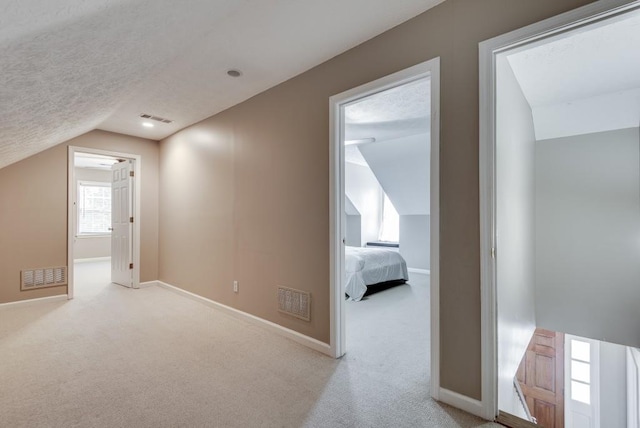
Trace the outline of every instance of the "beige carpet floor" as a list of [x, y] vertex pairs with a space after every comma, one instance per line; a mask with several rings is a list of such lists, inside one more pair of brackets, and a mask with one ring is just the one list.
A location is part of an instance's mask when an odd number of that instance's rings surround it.
[[337, 361], [260, 328], [235, 319], [206, 306], [159, 287], [132, 290], [108, 283], [108, 263], [87, 263], [77, 265], [75, 300], [0, 309], [0, 427], [478, 427], [498, 426], [429, 399], [428, 380], [428, 277], [412, 279], [411, 284], [384, 291], [348, 307], [348, 355]]

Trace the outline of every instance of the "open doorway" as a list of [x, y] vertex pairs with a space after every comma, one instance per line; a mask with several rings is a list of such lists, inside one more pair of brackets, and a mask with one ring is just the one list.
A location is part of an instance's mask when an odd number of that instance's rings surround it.
[[[498, 397], [493, 412], [526, 420], [545, 420], [546, 427], [627, 427], [626, 409], [639, 403], [626, 394], [618, 394], [631, 379], [625, 374], [613, 387], [620, 398], [606, 407], [607, 412], [598, 413], [596, 397], [611, 397], [613, 392], [602, 391], [609, 381], [604, 374], [613, 368], [604, 355], [617, 355], [623, 368], [626, 346], [631, 354], [640, 345], [637, 309], [628, 303], [640, 301], [640, 266], [637, 261], [640, 226], [640, 67], [640, 2], [599, 2], [481, 44], [481, 186], [483, 313], [487, 323], [483, 326], [484, 389], [488, 397]], [[525, 367], [530, 371], [547, 368], [545, 374], [529, 376], [538, 392], [552, 389], [556, 397], [525, 404], [514, 380], [522, 377], [523, 355], [537, 355]], [[561, 370], [550, 370], [552, 359]], [[590, 349], [592, 354], [580, 353], [580, 349]]]
[[[331, 290], [331, 345], [334, 356], [340, 357], [353, 347], [369, 348], [375, 342], [387, 342], [388, 347], [400, 347], [383, 338], [385, 331], [417, 331], [418, 364], [427, 372], [431, 368], [432, 395], [437, 396], [439, 388], [438, 283], [438, 187], [439, 131], [438, 117], [439, 99], [439, 60], [435, 59], [331, 98], [332, 125], [331, 162], [332, 171], [331, 212], [332, 237], [331, 256], [332, 283]], [[414, 325], [409, 313], [420, 314]]]
[[131, 288], [139, 288], [140, 233], [139, 216], [139, 198], [140, 160], [138, 155], [134, 155], [87, 148], [69, 147], [68, 174], [69, 205], [68, 210], [68, 258], [74, 269], [69, 269], [69, 298], [74, 298], [76, 278], [87, 287], [97, 288], [112, 283]]

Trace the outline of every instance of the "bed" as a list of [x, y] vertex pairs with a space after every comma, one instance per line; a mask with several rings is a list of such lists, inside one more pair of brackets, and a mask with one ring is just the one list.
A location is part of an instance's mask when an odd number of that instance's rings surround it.
[[394, 281], [399, 281], [403, 282], [409, 280], [407, 267], [406, 263], [402, 256], [396, 251], [379, 248], [369, 248], [353, 247], [347, 246], [345, 249], [345, 266], [346, 280], [345, 291], [351, 300], [357, 301], [361, 300], [367, 290], [367, 286]]

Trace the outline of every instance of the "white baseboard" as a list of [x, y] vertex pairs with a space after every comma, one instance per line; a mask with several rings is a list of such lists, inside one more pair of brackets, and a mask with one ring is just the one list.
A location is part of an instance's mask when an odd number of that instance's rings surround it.
[[475, 415], [484, 419], [486, 418], [484, 407], [482, 402], [444, 388], [440, 388], [439, 393], [438, 401], [445, 403]]
[[152, 281], [142, 282], [140, 283], [138, 288], [140, 289], [147, 288], [153, 286], [159, 285], [158, 282], [159, 281], [154, 280]]
[[107, 257], [102, 257], [88, 258], [74, 259], [74, 263], [86, 263], [93, 262], [110, 261], [111, 257], [109, 256]]
[[272, 322], [228, 306], [160, 281], [154, 281], [159, 286], [168, 289], [181, 295], [220, 310], [236, 318], [264, 328], [294, 341], [307, 347], [332, 357], [330, 345], [305, 335]]
[[68, 300], [67, 294], [62, 294], [64, 295], [60, 295], [38, 298], [30, 299], [13, 302], [4, 303], [0, 304], [0, 309], [7, 308], [13, 308], [18, 307], [29, 306], [42, 303], [54, 302], [59, 301], [64, 301]]
[[414, 268], [409, 268], [407, 269], [409, 273], [416, 273], [421, 274], [430, 275], [430, 270]]

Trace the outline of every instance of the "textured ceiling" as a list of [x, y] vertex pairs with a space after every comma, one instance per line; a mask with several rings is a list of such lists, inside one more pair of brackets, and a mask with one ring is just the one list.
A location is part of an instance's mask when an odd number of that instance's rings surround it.
[[[345, 107], [345, 141], [375, 138], [376, 143], [429, 132], [430, 128], [430, 79], [422, 79], [417, 81], [390, 89], [370, 96]], [[345, 150], [345, 161], [367, 166], [367, 162], [362, 155], [357, 145], [346, 145]]]
[[368, 97], [345, 107], [345, 140], [354, 140], [368, 138], [374, 138], [379, 141], [428, 132], [430, 128], [430, 79], [422, 79], [417, 81], [387, 90]]
[[612, 19], [564, 34], [549, 41], [542, 42], [508, 56], [509, 62], [527, 100], [532, 107], [537, 139], [543, 139], [561, 137], [638, 126], [640, 116], [640, 13], [634, 12], [621, 17]]
[[[0, 17], [0, 168], [95, 128], [154, 139], [161, 139], [187, 126], [221, 111], [298, 74], [434, 6], [444, 0], [196, 0], [168, 0], [4, 0]], [[170, 124], [157, 123], [154, 128], [142, 128], [139, 116], [142, 112], [175, 120]], [[239, 68], [244, 74], [236, 80], [228, 77], [225, 70]]]

